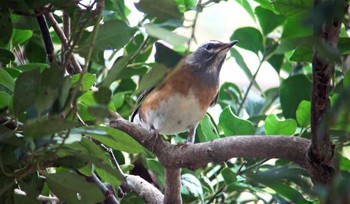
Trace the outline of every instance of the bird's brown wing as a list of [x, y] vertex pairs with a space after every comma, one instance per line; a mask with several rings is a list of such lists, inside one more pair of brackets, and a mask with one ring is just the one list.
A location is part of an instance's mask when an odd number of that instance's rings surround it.
[[217, 102], [219, 93], [217, 93], [217, 94], [214, 98], [212, 102], [210, 103], [210, 107], [213, 107]]
[[155, 87], [156, 86], [149, 88], [144, 90], [140, 95], [136, 101], [137, 107], [133, 112], [131, 116], [130, 121], [133, 122], [134, 118], [138, 112], [142, 101]]

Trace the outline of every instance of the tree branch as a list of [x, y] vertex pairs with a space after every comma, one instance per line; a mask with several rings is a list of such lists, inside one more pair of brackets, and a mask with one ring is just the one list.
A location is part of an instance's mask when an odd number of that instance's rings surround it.
[[109, 204], [119, 204], [119, 203], [114, 194], [114, 192], [107, 188], [100, 180], [93, 171], [91, 178], [90, 176], [90, 178], [93, 182], [97, 184], [103, 193], [106, 198], [106, 201], [105, 199], [104, 203]]
[[162, 204], [164, 199], [164, 195], [155, 187], [154, 186], [143, 179], [141, 177], [132, 175], [126, 175], [126, 181], [121, 183], [122, 188], [128, 191], [134, 190], [132, 191], [134, 191], [148, 203]]
[[179, 168], [174, 168], [176, 169], [171, 168], [167, 168], [165, 169], [166, 183], [165, 189], [164, 202], [165, 204], [182, 203], [181, 192], [181, 169]]
[[[63, 46], [63, 50], [66, 51], [68, 48], [68, 41], [67, 37], [64, 32], [60, 27], [54, 17], [52, 13], [46, 13], [45, 16], [49, 21], [51, 25], [54, 29], [60, 39]], [[70, 55], [68, 56], [65, 54], [64, 54], [66, 59], [69, 59], [74, 69], [75, 74], [76, 73], [80, 73], [82, 70], [82, 69], [80, 65], [76, 59], [72, 54], [73, 53], [67, 53]], [[62, 62], [62, 66], [63, 65], [66, 63]]]
[[54, 49], [52, 41], [47, 24], [45, 17], [43, 15], [39, 15], [37, 16], [36, 17], [37, 21], [39, 25], [40, 30], [42, 35], [43, 41], [45, 48], [45, 49], [49, 62], [52, 62], [54, 59]]
[[[330, 106], [329, 94], [331, 87], [331, 81], [334, 70], [334, 62], [331, 61], [322, 56], [320, 51], [317, 49], [317, 45], [315, 45], [312, 63], [313, 71], [313, 81], [311, 103], [311, 145], [309, 151], [309, 156], [314, 166], [319, 166], [318, 170], [313, 174], [319, 176], [312, 178], [316, 183], [323, 184], [330, 184], [334, 173], [334, 170], [331, 163], [334, 155], [334, 146], [330, 140], [328, 126], [325, 118]], [[315, 37], [325, 41], [327, 45], [333, 48], [336, 48], [339, 36], [341, 25], [341, 19], [337, 18], [343, 18], [342, 14], [338, 11], [334, 11], [342, 3], [344, 7], [346, 2], [338, 1], [333, 1], [333, 11], [329, 11], [334, 13], [324, 17], [321, 23], [315, 21], [313, 29]], [[314, 0], [314, 10], [318, 11], [324, 7], [322, 0]], [[317, 16], [316, 12], [313, 14]]]

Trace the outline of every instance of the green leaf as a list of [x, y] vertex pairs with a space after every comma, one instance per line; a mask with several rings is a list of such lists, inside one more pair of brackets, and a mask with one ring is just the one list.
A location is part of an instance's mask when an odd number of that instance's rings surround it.
[[[96, 75], [94, 74], [88, 73], [84, 73], [83, 76], [81, 83], [82, 87], [81, 89], [82, 91], [86, 91], [90, 89], [94, 84], [96, 81]], [[78, 82], [81, 74], [76, 74], [72, 76], [71, 79], [73, 85], [77, 85]]]
[[271, 1], [269, 0], [253, 0], [256, 2], [262, 7], [266, 9], [270, 10], [276, 14], [279, 14], [271, 3]]
[[100, 104], [105, 105], [106, 105], [110, 102], [111, 96], [112, 93], [110, 89], [106, 87], [101, 87], [97, 90], [99, 91], [93, 93], [95, 101]]
[[[15, 113], [17, 116], [21, 113], [25, 111], [30, 107], [33, 106], [37, 97], [37, 93], [39, 89], [40, 77], [40, 71], [38, 70], [34, 70], [32, 71], [24, 72], [17, 78], [14, 90], [14, 100], [13, 104]], [[25, 96], [25, 100], [23, 100], [24, 98]]]
[[[122, 21], [118, 20], [112, 20], [106, 22], [100, 26], [97, 34], [96, 39], [93, 50], [95, 54], [99, 51], [102, 51], [107, 48], [112, 49], [119, 49], [123, 47], [128, 43], [130, 39], [134, 34], [136, 30], [132, 28], [130, 28], [127, 24]], [[88, 35], [90, 36], [84, 41], [84, 43], [76, 50], [84, 56], [86, 55], [88, 50], [90, 49], [92, 38], [92, 34]]]
[[143, 12], [151, 16], [157, 17], [163, 19], [177, 19], [182, 18], [182, 16], [178, 8], [177, 4], [175, 0], [140, 0], [139, 2], [135, 4], [135, 7], [142, 12]]
[[279, 73], [282, 66], [283, 65], [284, 55], [280, 54], [276, 54], [274, 55], [268, 59], [268, 61], [273, 68], [275, 69], [277, 73]]
[[149, 24], [145, 24], [144, 26], [148, 34], [158, 39], [163, 40], [168, 43], [175, 46], [178, 45], [182, 45], [188, 41], [189, 39], [186, 37], [172, 32], [158, 24], [148, 23]]
[[212, 140], [220, 138], [219, 137], [216, 128], [208, 114], [204, 115], [204, 116], [197, 129], [198, 139], [199, 137], [199, 142], [203, 142]]
[[2, 69], [0, 69], [0, 86], [1, 84], [0, 89], [1, 87], [0, 91], [2, 89], [1, 86], [5, 87], [9, 92], [13, 92], [14, 91], [15, 83], [13, 78], [6, 70]]
[[67, 203], [79, 203], [86, 204], [90, 203], [92, 204], [102, 202], [105, 198], [98, 186], [96, 184], [88, 182], [84, 177], [82, 177], [75, 173], [70, 171], [62, 171], [54, 174], [45, 174], [48, 186], [53, 193], [61, 200]]
[[350, 160], [344, 156], [340, 154], [339, 155], [339, 162], [340, 170], [345, 171], [349, 171], [350, 169]]
[[347, 71], [344, 76], [343, 81], [344, 88], [345, 87], [349, 87], [350, 85], [350, 71]]
[[4, 64], [7, 64], [11, 62], [9, 61], [13, 61], [15, 60], [15, 56], [13, 55], [11, 51], [4, 49], [0, 48], [0, 62]]
[[277, 118], [275, 114], [270, 114], [272, 115], [268, 115], [265, 121], [265, 125], [264, 126], [265, 130], [268, 135], [292, 135], [295, 133], [297, 125], [295, 120], [293, 119], [287, 119], [283, 121], [282, 121]]
[[5, 107], [9, 106], [9, 104], [11, 97], [8, 93], [0, 91], [0, 110]]
[[226, 167], [222, 169], [221, 172], [222, 177], [223, 177], [226, 184], [227, 185], [235, 183], [237, 181], [236, 174], [229, 168]]
[[22, 44], [33, 36], [33, 32], [30, 30], [23, 30], [15, 29], [13, 30], [12, 39], [12, 46], [16, 46], [20, 44]]
[[[9, 10], [4, 8], [0, 7], [0, 44], [5, 45], [8, 43], [11, 38], [12, 33], [13, 29], [11, 17]], [[1, 52], [0, 55], [1, 57]]]
[[236, 135], [251, 135], [255, 133], [255, 130], [252, 123], [249, 121], [241, 119], [234, 115], [229, 107], [226, 107], [222, 112], [220, 115], [219, 120], [219, 128], [223, 131], [225, 136]]
[[271, 32], [285, 21], [285, 17], [280, 15], [277, 15], [273, 12], [271, 10], [265, 9], [260, 6], [255, 8], [255, 12], [258, 18], [258, 20], [262, 29], [263, 33], [265, 36]]
[[[235, 110], [235, 109], [238, 103], [239, 105], [239, 100], [242, 98], [240, 89], [236, 84], [228, 82], [225, 82], [225, 83], [221, 85], [218, 98], [218, 102], [222, 108], [225, 108], [226, 106], [230, 106], [232, 110]], [[235, 112], [237, 111], [233, 111]]]
[[311, 11], [312, 7], [312, 0], [298, 0], [294, 1], [286, 0], [275, 0], [277, 1], [273, 1], [272, 3], [275, 8], [280, 14], [290, 17], [294, 17], [302, 15], [307, 13]]
[[313, 45], [310, 43], [306, 43], [297, 47], [290, 59], [291, 61], [302, 62], [310, 62], [312, 61], [313, 53]]
[[263, 37], [259, 30], [255, 29], [257, 28], [249, 27], [243, 27], [245, 28], [240, 28], [235, 31], [231, 37], [231, 39], [234, 39], [239, 41], [239, 43], [237, 43], [237, 46], [251, 51], [258, 55], [259, 51], [263, 51]]
[[87, 134], [91, 137], [99, 141], [109, 147], [114, 148], [112, 149], [123, 151], [134, 154], [135, 153], [144, 153], [144, 150], [142, 146], [130, 136], [127, 134], [119, 130], [113, 128], [107, 127], [97, 127], [93, 129], [86, 129]]
[[28, 138], [36, 138], [51, 135], [51, 134], [70, 129], [74, 128], [79, 126], [78, 123], [71, 121], [58, 117], [51, 117], [51, 118], [33, 123], [34, 124], [25, 124], [24, 127], [24, 136]]
[[155, 56], [155, 60], [157, 63], [161, 63], [170, 68], [175, 67], [183, 57], [182, 55], [173, 50], [161, 43], [157, 42], [155, 44], [156, 51]]
[[296, 118], [299, 125], [304, 128], [308, 127], [310, 125], [311, 111], [311, 105], [310, 101], [307, 101], [303, 100], [299, 105], [296, 111]]
[[294, 75], [282, 81], [280, 88], [280, 99], [282, 111], [285, 118], [296, 118], [296, 112], [297, 108], [302, 100], [310, 100], [311, 90], [311, 82], [307, 79], [305, 75]]
[[254, 21], [255, 20], [255, 16], [252, 8], [249, 2], [245, 0], [237, 0], [236, 2], [240, 4], [246, 11], [251, 17]]
[[127, 94], [123, 92], [119, 92], [115, 94], [111, 97], [113, 98], [111, 99], [114, 106], [117, 111], [124, 103], [125, 99], [125, 94]]
[[301, 16], [299, 17], [287, 18], [283, 27], [282, 37], [283, 39], [290, 38], [295, 38], [299, 37], [312, 36], [313, 34], [312, 26], [309, 25], [305, 23], [305, 17]]
[[109, 71], [105, 79], [101, 82], [100, 86], [108, 87], [115, 81], [119, 78], [119, 75], [121, 72], [126, 66], [129, 61], [130, 57], [128, 56], [124, 57], [121, 57], [115, 61], [112, 67]]
[[343, 54], [350, 54], [350, 38], [346, 37], [347, 38], [339, 38], [338, 42], [338, 46], [337, 46], [339, 49], [342, 55]]
[[164, 79], [165, 74], [168, 70], [164, 65], [160, 64], [156, 64], [147, 74], [142, 77], [139, 83], [139, 85], [136, 91], [136, 93], [140, 93], [139, 92], [148, 88], [150, 88], [162, 81], [162, 79]]
[[[193, 196], [196, 197], [202, 197], [203, 195], [203, 191], [202, 186], [198, 178], [191, 174], [183, 174], [181, 177], [181, 183], [183, 188]], [[184, 190], [182, 189], [181, 191], [183, 192]]]

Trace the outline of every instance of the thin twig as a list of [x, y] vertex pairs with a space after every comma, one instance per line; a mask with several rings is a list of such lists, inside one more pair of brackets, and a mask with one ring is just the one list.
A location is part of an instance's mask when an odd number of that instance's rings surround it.
[[96, 183], [104, 194], [106, 198], [105, 203], [118, 204], [120, 204], [119, 203], [114, 194], [114, 192], [107, 188], [105, 184], [98, 178], [94, 172], [92, 172], [92, 176], [90, 177], [93, 182]]
[[[67, 52], [65, 51], [68, 50], [69, 44], [68, 44], [69, 42], [64, 32], [60, 27], [54, 17], [52, 13], [46, 13], [45, 16], [50, 22], [55, 31], [60, 39], [63, 46], [63, 52], [65, 57], [63, 58], [65, 59], [68, 58], [72, 64], [72, 65], [74, 68], [75, 73], [79, 73], [83, 70], [82, 69], [80, 65], [74, 56], [73, 56], [71, 52], [69, 56]], [[65, 64], [66, 64], [64, 59], [61, 65], [65, 67], [66, 67]]]
[[264, 61], [265, 60], [261, 60], [259, 63], [258, 67], [256, 71], [252, 77], [252, 78], [247, 89], [241, 102], [237, 111], [237, 115], [239, 115], [247, 98], [248, 95], [255, 81], [259, 71]]
[[198, 17], [200, 12], [201, 12], [203, 8], [201, 4], [201, 1], [203, 0], [199, 0], [197, 4], [195, 17], [192, 24], [192, 30], [190, 40], [189, 38], [186, 52], [186, 56], [189, 53], [191, 45], [192, 40], [196, 41], [195, 38], [195, 30], [197, 22]]

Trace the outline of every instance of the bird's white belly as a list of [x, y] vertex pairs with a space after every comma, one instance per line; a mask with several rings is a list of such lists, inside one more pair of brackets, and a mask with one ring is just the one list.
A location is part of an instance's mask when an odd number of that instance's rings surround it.
[[175, 94], [167, 100], [161, 102], [158, 109], [149, 111], [145, 116], [147, 122], [149, 126], [153, 126], [153, 128], [157, 130], [162, 134], [173, 134], [186, 131], [196, 126], [200, 121], [203, 116], [203, 110], [200, 110], [199, 101], [195, 98], [194, 94], [190, 91], [187, 95]]

